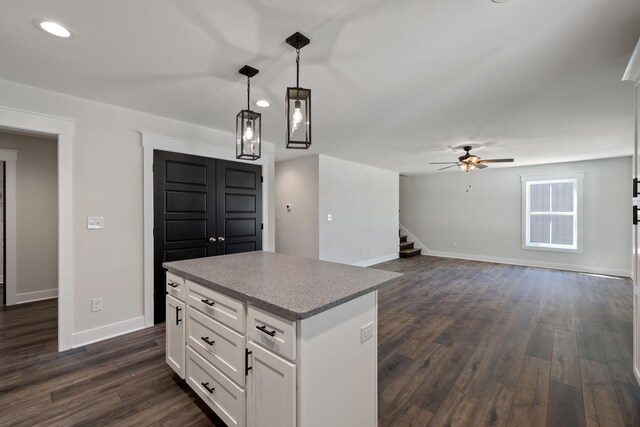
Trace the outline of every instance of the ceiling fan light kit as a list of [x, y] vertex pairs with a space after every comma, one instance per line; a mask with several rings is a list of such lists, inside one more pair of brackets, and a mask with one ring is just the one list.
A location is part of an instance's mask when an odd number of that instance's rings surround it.
[[236, 158], [243, 160], [251, 160], [255, 161], [261, 157], [261, 114], [250, 110], [250, 79], [259, 73], [258, 69], [245, 65], [238, 72], [247, 77], [247, 108], [240, 111], [236, 117]]
[[291, 149], [308, 149], [311, 144], [311, 90], [300, 87], [299, 80], [300, 56], [300, 50], [310, 43], [310, 39], [306, 37], [298, 31], [286, 39], [286, 43], [296, 49], [296, 86], [287, 88], [285, 96], [286, 132], [286, 148]]

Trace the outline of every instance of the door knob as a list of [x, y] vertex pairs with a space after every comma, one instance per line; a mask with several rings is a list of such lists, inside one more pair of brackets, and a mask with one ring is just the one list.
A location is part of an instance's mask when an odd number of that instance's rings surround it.
[[210, 243], [214, 243], [216, 242], [216, 238], [214, 237], [210, 237], [209, 240]]
[[218, 241], [223, 242], [225, 241], [225, 238], [224, 237], [220, 237], [219, 236]]

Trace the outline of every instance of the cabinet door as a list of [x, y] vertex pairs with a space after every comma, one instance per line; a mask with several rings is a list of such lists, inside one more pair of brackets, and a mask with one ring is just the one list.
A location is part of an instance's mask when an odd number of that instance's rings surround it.
[[183, 380], [185, 377], [185, 324], [184, 320], [185, 312], [185, 304], [179, 301], [173, 297], [168, 295], [166, 298], [166, 361]]
[[[633, 347], [634, 351], [633, 358], [633, 368], [636, 378], [640, 385], [640, 272], [638, 271], [640, 268], [640, 230], [638, 225], [633, 225], [633, 254], [634, 286], [633, 335]], [[636, 115], [635, 119], [636, 123], [636, 136], [633, 160], [634, 177], [639, 178], [640, 170], [640, 84], [635, 89]], [[640, 199], [636, 198], [634, 204], [640, 204]], [[634, 215], [640, 215], [635, 212]]]
[[294, 427], [296, 423], [296, 366], [250, 341], [248, 347], [252, 354], [251, 361], [252, 365], [247, 378], [247, 427]]

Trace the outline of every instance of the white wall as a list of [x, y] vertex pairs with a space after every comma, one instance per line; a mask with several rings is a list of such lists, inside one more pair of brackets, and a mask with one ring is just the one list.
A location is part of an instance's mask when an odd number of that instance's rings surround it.
[[[282, 253], [317, 259], [319, 255], [319, 156], [313, 155], [276, 163], [275, 174], [276, 231], [276, 251]], [[291, 209], [287, 211], [286, 204], [291, 204]]]
[[[357, 265], [369, 265], [398, 257], [398, 243], [399, 173], [326, 156], [319, 155], [319, 259]], [[332, 214], [332, 221], [328, 221], [328, 214]]]
[[[94, 339], [101, 339], [119, 328], [99, 328], [143, 317], [143, 160], [140, 131], [233, 148], [235, 136], [225, 132], [32, 87], [0, 80], [1, 104], [8, 107], [69, 118], [77, 121], [73, 152], [74, 246], [74, 336], [82, 331], [95, 330], [89, 335]], [[275, 239], [274, 227], [273, 192], [269, 191], [264, 200], [267, 219], [265, 223], [266, 240], [272, 243]], [[105, 216], [105, 229], [100, 231], [87, 231], [86, 216]], [[92, 313], [90, 309], [90, 299], [103, 297], [103, 311]], [[264, 184], [272, 189], [273, 182], [267, 173]], [[273, 146], [265, 143], [266, 153], [273, 153]], [[274, 248], [265, 246], [266, 251]]]
[[[620, 158], [515, 168], [489, 169], [470, 173], [472, 188], [466, 193], [467, 173], [449, 172], [402, 178], [400, 185], [400, 223], [428, 248], [429, 253], [437, 255], [611, 274], [630, 275], [631, 269], [631, 158]], [[522, 222], [521, 175], [536, 175], [584, 172], [583, 241], [583, 254], [522, 250]]]
[[16, 165], [17, 211], [17, 301], [23, 302], [57, 295], [58, 279], [58, 203], [57, 180], [57, 141], [34, 136], [0, 132], [0, 148], [18, 151], [18, 161]]

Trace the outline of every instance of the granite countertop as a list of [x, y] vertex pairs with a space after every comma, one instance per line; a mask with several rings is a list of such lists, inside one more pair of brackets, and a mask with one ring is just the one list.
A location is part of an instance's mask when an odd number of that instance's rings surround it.
[[304, 319], [392, 283], [398, 280], [403, 274], [368, 268], [358, 267], [282, 254], [259, 251], [163, 263], [163, 267], [171, 272], [234, 297], [245, 300], [288, 318], [297, 319]]

